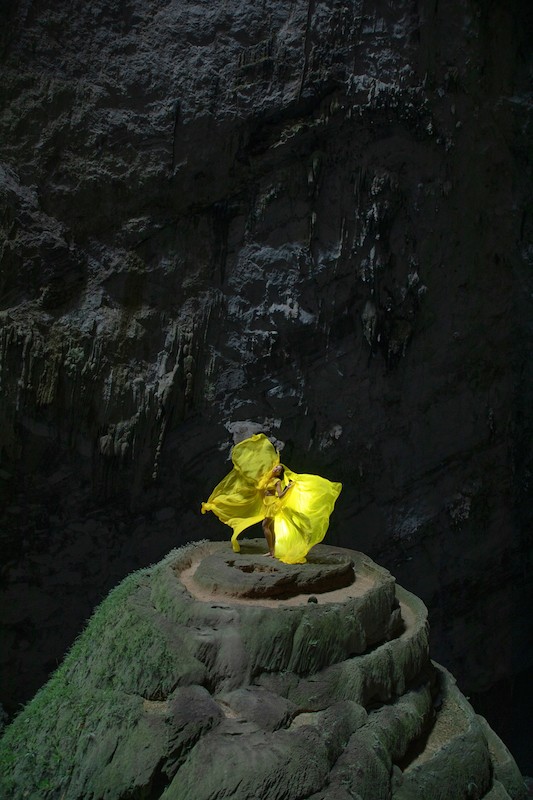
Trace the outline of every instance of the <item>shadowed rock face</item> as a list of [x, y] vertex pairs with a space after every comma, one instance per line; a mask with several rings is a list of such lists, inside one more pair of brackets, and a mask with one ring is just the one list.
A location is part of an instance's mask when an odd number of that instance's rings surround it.
[[519, 524], [529, 519], [525, 503], [531, 401], [522, 360], [531, 331], [525, 271], [530, 214], [522, 211], [525, 180], [527, 18], [516, 6], [485, 2], [415, 3], [309, 2], [103, 2], [59, 4], [37, 0], [7, 5], [2, 14], [0, 345], [0, 421], [3, 552], [7, 582], [2, 604], [6, 698], [11, 704], [36, 690], [101, 596], [130, 570], [157, 559], [181, 537], [224, 536], [223, 528], [198, 516], [199, 503], [224, 473], [230, 446], [237, 437], [263, 429], [284, 446], [283, 457], [295, 470], [322, 473], [344, 484], [329, 541], [364, 548], [389, 566], [429, 604], [437, 654], [471, 689], [482, 689], [532, 656], [527, 646], [526, 547]]
[[[8, 729], [0, 744], [0, 788], [11, 800], [32, 796], [70, 800], [90, 798], [164, 800], [269, 800], [274, 797], [290, 800], [341, 800], [345, 798], [372, 800], [473, 800], [525, 800], [525, 786], [511, 755], [482, 718], [477, 717], [449, 674], [429, 661], [427, 611], [419, 599], [396, 586], [392, 576], [359, 552], [316, 546], [308, 574], [330, 570], [330, 587], [311, 596], [307, 588], [283, 600], [265, 598], [261, 587], [266, 547], [258, 541], [244, 544], [244, 553], [232, 556], [229, 544], [203, 543], [171, 552], [160, 564], [129, 576], [103, 603], [61, 667]], [[332, 563], [351, 563], [353, 576], [348, 585], [342, 572], [334, 579]], [[301, 583], [302, 566], [282, 565], [285, 576], [292, 574], [294, 585]], [[239, 567], [254, 565], [255, 596]], [[234, 572], [233, 596], [223, 573]], [[221, 587], [216, 582], [221, 567]]]

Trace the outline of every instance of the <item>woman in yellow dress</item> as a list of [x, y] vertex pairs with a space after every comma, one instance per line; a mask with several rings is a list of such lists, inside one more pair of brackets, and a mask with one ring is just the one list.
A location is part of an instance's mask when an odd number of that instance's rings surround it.
[[258, 522], [262, 522], [269, 553], [285, 563], [304, 563], [309, 550], [323, 539], [329, 524], [329, 518], [342, 487], [341, 483], [334, 483], [317, 475], [297, 474], [281, 464], [279, 454], [264, 434], [256, 434], [235, 445], [232, 452], [233, 469], [215, 488], [207, 502], [202, 504], [202, 514], [211, 511], [223, 522], [233, 529], [231, 540], [234, 552], [240, 552], [238, 537], [243, 530]]

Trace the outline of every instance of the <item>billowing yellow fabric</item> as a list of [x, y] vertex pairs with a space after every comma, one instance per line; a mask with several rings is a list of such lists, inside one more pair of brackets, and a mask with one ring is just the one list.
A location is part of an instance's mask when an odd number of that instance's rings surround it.
[[284, 466], [283, 488], [293, 481], [292, 486], [282, 498], [267, 494], [266, 490], [274, 490], [278, 479], [272, 475], [273, 468], [280, 463], [279, 454], [264, 434], [256, 434], [236, 445], [232, 452], [233, 469], [215, 488], [207, 502], [202, 504], [202, 514], [211, 511], [223, 522], [233, 528], [232, 545], [234, 552], [241, 550], [237, 538], [243, 530], [267, 517], [274, 518], [275, 543], [274, 556], [286, 563], [304, 563], [309, 550], [323, 539], [329, 524], [329, 518], [342, 486], [316, 475], [298, 474]]

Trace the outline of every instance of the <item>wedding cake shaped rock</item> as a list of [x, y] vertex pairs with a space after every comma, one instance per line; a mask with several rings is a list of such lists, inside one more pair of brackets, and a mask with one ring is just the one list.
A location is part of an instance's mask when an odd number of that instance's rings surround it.
[[229, 543], [200, 542], [172, 552], [158, 564], [130, 575], [106, 598], [55, 674], [7, 729], [0, 743], [0, 793], [2, 797], [78, 800], [151, 798], [165, 800], [387, 800], [522, 800], [526, 789], [512, 756], [483, 719], [477, 716], [449, 673], [429, 658], [427, 613], [422, 601], [397, 585], [390, 573], [359, 552], [320, 545], [311, 550], [307, 565], [288, 565], [264, 556], [264, 541], [244, 541], [241, 554], [232, 553]]

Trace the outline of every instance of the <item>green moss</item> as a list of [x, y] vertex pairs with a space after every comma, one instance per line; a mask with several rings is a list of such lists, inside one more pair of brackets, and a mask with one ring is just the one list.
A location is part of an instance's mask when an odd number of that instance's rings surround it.
[[90, 619], [86, 628], [76, 640], [59, 668], [59, 672], [67, 669], [80, 658], [84, 657], [90, 649], [92, 639], [98, 640], [105, 632], [109, 619], [124, 603], [131, 594], [137, 589], [143, 577], [149, 577], [150, 567], [133, 573], [126, 577], [118, 586], [113, 589], [97, 608]]
[[89, 786], [97, 780], [98, 768], [94, 766], [94, 774], [82, 774], [82, 765], [104, 764], [111, 759], [118, 744], [132, 738], [143, 714], [143, 698], [155, 700], [167, 697], [176, 685], [193, 677], [201, 681], [204, 673], [203, 666], [190, 655], [187, 643], [175, 633], [172, 625], [153, 606], [150, 600], [150, 584], [166, 561], [159, 565], [133, 573], [114, 589], [100, 605], [60, 666], [48, 682], [7, 728], [0, 742], [0, 796], [14, 798], [69, 798], [68, 788], [76, 775], [75, 783]]
[[90, 687], [134, 693], [152, 699], [159, 699], [167, 695], [176, 683], [177, 663], [176, 655], [172, 651], [164, 634], [139, 612], [129, 597], [118, 614], [107, 618], [107, 623], [100, 632], [100, 624], [88, 628], [73, 658], [69, 658], [63, 669], [63, 675], [66, 681], [79, 689]]
[[76, 765], [86, 757], [88, 751], [108, 730], [115, 729], [122, 734], [139, 719], [142, 712], [142, 700], [137, 697], [124, 695], [109, 691], [88, 691], [81, 693], [74, 687], [66, 685], [61, 676], [56, 674], [8, 728], [0, 743], [0, 788], [4, 797], [25, 797], [24, 790], [33, 790], [37, 792], [34, 796], [45, 799], [58, 796], [61, 789], [69, 783]]
[[[80, 688], [111, 689], [118, 691], [137, 694], [148, 699], [161, 699], [167, 696], [178, 683], [180, 676], [191, 671], [202, 672], [201, 665], [190, 656], [186, 636], [169, 626], [168, 619], [155, 608], [150, 597], [151, 587], [161, 581], [161, 573], [167, 563], [167, 558], [158, 565], [133, 573], [114, 589], [97, 609], [84, 632], [75, 643], [58, 671], [66, 682]], [[173, 551], [174, 558], [181, 551]]]
[[160, 569], [156, 580], [152, 581], [151, 599], [156, 609], [162, 614], [173, 622], [178, 624], [186, 622], [191, 613], [190, 606], [190, 599], [186, 591], [176, 578], [176, 576], [169, 563], [162, 569]]

